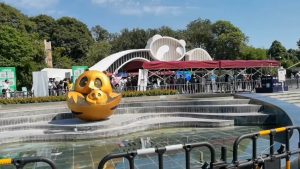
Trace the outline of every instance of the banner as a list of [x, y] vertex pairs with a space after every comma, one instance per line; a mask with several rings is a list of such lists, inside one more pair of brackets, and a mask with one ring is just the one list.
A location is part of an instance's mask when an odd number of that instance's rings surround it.
[[15, 91], [16, 89], [16, 71], [15, 67], [0, 67], [0, 91], [2, 91], [3, 85], [5, 82], [5, 80], [8, 80], [9, 82], [9, 86], [11, 91]]
[[284, 82], [286, 79], [286, 69], [285, 69], [282, 67], [281, 66], [278, 70], [278, 81], [280, 82]]
[[138, 82], [138, 86], [139, 86], [138, 90], [142, 91], [146, 91], [148, 80], [148, 70], [146, 69], [139, 69]]
[[81, 74], [87, 70], [88, 70], [88, 66], [72, 66], [72, 71], [73, 81], [74, 85], [77, 79]]
[[176, 74], [176, 78], [179, 78], [181, 76], [187, 80], [188, 81], [190, 81], [192, 73], [193, 72], [187, 71], [177, 71]]
[[47, 72], [43, 71], [37, 71], [39, 72], [34, 72], [32, 73], [33, 77], [33, 86], [32, 86], [33, 88], [34, 96], [39, 97], [49, 96], [48, 79], [48, 77]]

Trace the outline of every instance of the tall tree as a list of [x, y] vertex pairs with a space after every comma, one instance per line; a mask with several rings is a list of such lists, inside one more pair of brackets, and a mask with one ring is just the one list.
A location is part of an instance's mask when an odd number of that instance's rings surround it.
[[85, 64], [83, 65], [92, 66], [107, 56], [111, 53], [111, 45], [107, 42], [97, 42], [92, 45], [89, 50], [86, 57], [81, 62]]
[[45, 15], [40, 15], [30, 18], [31, 21], [35, 22], [36, 26], [36, 28], [35, 32], [39, 34], [40, 37], [47, 40], [51, 40], [52, 35], [54, 30], [56, 26], [56, 21], [52, 17]]
[[53, 60], [52, 58], [53, 63], [53, 67], [57, 68], [61, 68], [70, 69], [74, 64], [75, 66], [75, 62], [72, 59], [71, 57], [64, 55], [66, 53], [66, 49], [63, 47], [57, 47], [55, 48], [54, 49], [52, 54]]
[[105, 41], [109, 40], [109, 32], [105, 29], [99, 25], [95, 25], [97, 26], [92, 27], [91, 32], [93, 37], [96, 42]]
[[186, 33], [187, 47], [191, 49], [200, 47], [205, 49], [210, 53], [212, 53], [213, 47], [213, 43], [214, 37], [212, 31], [212, 25], [210, 20], [206, 19], [204, 20], [199, 18], [199, 19], [193, 21], [188, 24], [187, 27]]
[[112, 46], [112, 51], [113, 53], [125, 50], [132, 49], [140, 49], [145, 48], [146, 44], [148, 39], [146, 31], [142, 29], [136, 29], [138, 28], [130, 30], [126, 29], [124, 29], [122, 30], [120, 35], [118, 36], [111, 42]]
[[23, 14], [18, 10], [10, 6], [3, 3], [0, 3], [0, 25], [8, 25], [17, 29], [21, 31], [33, 32], [35, 28], [35, 24], [28, 19], [28, 17]]
[[275, 40], [276, 41], [273, 41], [271, 46], [270, 47], [268, 51], [268, 56], [269, 54], [272, 58], [279, 59], [279, 60], [285, 57], [286, 55], [286, 49], [279, 41]]
[[243, 46], [241, 50], [241, 59], [248, 60], [261, 60], [268, 59], [267, 50], [265, 49], [259, 48], [255, 48], [251, 46]]
[[234, 25], [227, 21], [218, 21], [212, 25], [212, 31], [214, 35], [214, 48], [213, 54], [216, 59], [239, 59], [241, 54], [241, 49], [245, 44], [247, 40], [247, 38], [242, 32], [239, 28], [235, 27]]
[[177, 31], [175, 31], [169, 27], [165, 26], [163, 26], [157, 29], [157, 34], [159, 34], [163, 36], [167, 36], [171, 37], [178, 38], [177, 35], [179, 35], [175, 32]]
[[44, 55], [41, 41], [38, 40], [36, 36], [27, 34], [26, 32], [22, 32], [15, 29], [9, 26], [0, 26], [0, 66], [9, 66], [16, 67], [17, 81], [17, 87], [19, 90], [21, 86], [31, 87], [32, 79], [32, 72], [41, 69], [44, 65]]
[[85, 57], [88, 50], [93, 41], [91, 34], [86, 25], [80, 21], [74, 18], [67, 17], [63, 17], [57, 20], [57, 25], [54, 31], [52, 36], [52, 40], [54, 48], [58, 47], [62, 47], [65, 48], [65, 52], [61, 55], [66, 56], [70, 56], [73, 60], [78, 61], [84, 57]]

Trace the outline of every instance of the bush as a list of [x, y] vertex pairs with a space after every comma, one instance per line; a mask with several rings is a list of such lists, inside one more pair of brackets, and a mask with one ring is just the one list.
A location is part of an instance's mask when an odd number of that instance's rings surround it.
[[0, 104], [19, 104], [36, 103], [49, 102], [66, 101], [66, 96], [50, 96], [48, 97], [40, 97], [24, 98], [10, 98], [6, 99], [2, 98], [0, 100]]
[[122, 96], [125, 97], [132, 97], [147, 96], [151, 96], [166, 95], [174, 95], [178, 92], [175, 90], [161, 90], [156, 89], [156, 90], [140, 91], [126, 91], [122, 93]]
[[[0, 104], [19, 104], [36, 103], [51, 102], [66, 101], [66, 96], [50, 96], [48, 97], [41, 97], [23, 98], [1, 98], [0, 100]], [[122, 93], [122, 97], [132, 97], [149, 96], [168, 95], [173, 95], [177, 94], [177, 91], [175, 90], [160, 90], [156, 89], [158, 90], [140, 91], [126, 91]]]

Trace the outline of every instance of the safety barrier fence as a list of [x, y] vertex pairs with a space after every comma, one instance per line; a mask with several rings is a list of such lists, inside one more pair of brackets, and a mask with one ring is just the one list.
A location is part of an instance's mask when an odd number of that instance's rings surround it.
[[[216, 82], [212, 83], [211, 81], [208, 81], [204, 83], [197, 83], [175, 84], [158, 85], [138, 86], [126, 86], [117, 88], [120, 92], [123, 91], [142, 91], [154, 89], [168, 89], [177, 90], [179, 94], [180, 93], [226, 93], [247, 92], [254, 92], [256, 87], [257, 88], [258, 88], [262, 86], [260, 80], [244, 81], [236, 80], [238, 81], [232, 82]], [[287, 86], [294, 89], [299, 87], [300, 80], [294, 79], [287, 79], [283, 84]]]
[[0, 167], [2, 166], [9, 165], [13, 165], [17, 168], [15, 169], [23, 169], [27, 164], [32, 163], [42, 162], [47, 164], [49, 165], [51, 169], [57, 169], [57, 168], [53, 161], [50, 160], [46, 158], [42, 157], [27, 157], [25, 158], [19, 158], [13, 159], [9, 158], [5, 159], [0, 159]]
[[[117, 87], [116, 90], [120, 92], [125, 91], [142, 91], [154, 89], [166, 89], [177, 90], [179, 94], [190, 93], [225, 93], [248, 92], [254, 92], [256, 87], [261, 87], [261, 81], [258, 80], [254, 81], [239, 81], [234, 82], [219, 82], [213, 83], [209, 81], [202, 83], [197, 83], [175, 84], [159, 85], [137, 86], [129, 86]], [[34, 97], [34, 92], [30, 91], [13, 91], [9, 92], [0, 94], [0, 97], [5, 98], [19, 98]], [[283, 83], [290, 88], [295, 89], [300, 88], [300, 79], [288, 79]], [[58, 96], [65, 95], [69, 90], [61, 89], [49, 89], [49, 96]]]
[[[241, 136], [236, 139], [233, 145], [233, 159], [231, 163], [227, 163], [227, 151], [225, 147], [221, 147], [221, 156], [220, 160], [216, 160], [216, 153], [215, 148], [211, 144], [206, 142], [187, 144], [168, 145], [168, 146], [157, 148], [151, 148], [141, 149], [134, 151], [122, 153], [112, 154], [107, 155], [99, 162], [98, 169], [105, 169], [105, 166], [108, 161], [121, 158], [124, 158], [128, 160], [129, 168], [134, 169], [135, 167], [135, 157], [139, 156], [139, 155], [156, 154], [158, 158], [158, 169], [164, 169], [164, 154], [168, 152], [179, 150], [183, 150], [185, 153], [185, 163], [186, 169], [190, 169], [191, 167], [190, 163], [191, 159], [191, 151], [196, 148], [205, 147], [209, 149], [210, 155], [210, 163], [206, 166], [205, 164], [200, 168], [205, 169], [259, 169], [262, 167], [265, 169], [282, 169], [281, 160], [285, 158], [286, 162], [285, 169], [291, 169], [291, 163], [290, 159], [291, 155], [300, 154], [300, 127], [284, 127], [261, 131], [253, 133], [247, 134]], [[29, 163], [33, 163], [42, 162], [46, 163], [53, 169], [57, 169], [57, 168], [53, 161], [46, 158], [40, 157], [25, 157], [27, 158], [7, 159], [0, 159], [0, 167], [4, 165], [14, 165], [18, 169], [22, 169]], [[239, 145], [244, 139], [248, 139], [252, 140], [252, 152], [251, 159], [245, 160], [240, 160], [238, 154]], [[262, 155], [264, 156], [257, 157], [257, 139], [262, 136], [269, 136], [269, 153]], [[298, 131], [298, 147], [294, 150], [290, 150], [290, 142], [291, 132]], [[280, 133], [284, 134], [284, 142], [279, 149], [275, 153], [274, 146], [275, 135]]]
[[254, 91], [255, 87], [257, 87], [261, 86], [259, 81], [238, 81], [234, 83], [232, 82], [218, 82], [210, 83], [212, 82], [200, 83], [194, 83], [178, 84], [156, 85], [148, 85], [147, 87], [139, 86], [126, 86], [122, 88], [118, 88], [119, 91], [142, 91], [154, 89], [166, 89], [177, 90], [179, 94], [180, 93], [232, 93], [242, 91], [250, 91], [248, 92]]
[[[300, 136], [300, 127], [282, 127], [277, 129], [265, 130], [254, 133], [242, 135], [235, 140], [233, 147], [233, 159], [232, 163], [227, 163], [227, 152], [225, 147], [222, 147], [221, 152], [221, 159], [216, 161], [215, 149], [211, 144], [206, 142], [202, 143], [185, 144], [171, 145], [159, 148], [153, 148], [141, 149], [125, 153], [113, 154], [108, 155], [101, 160], [98, 166], [98, 169], [105, 169], [105, 164], [109, 161], [114, 159], [123, 158], [127, 159], [129, 163], [129, 169], [135, 169], [135, 164], [134, 160], [136, 156], [140, 155], [153, 154], [157, 154], [158, 158], [158, 165], [159, 169], [164, 169], [163, 158], [164, 153], [171, 151], [178, 150], [185, 150], [185, 163], [186, 169], [190, 169], [190, 154], [191, 150], [197, 147], [207, 147], [210, 152], [210, 161], [209, 166], [202, 166], [202, 169], [206, 168], [215, 169], [237, 169], [241, 168], [246, 169], [258, 169], [264, 166], [264, 169], [281, 169], [280, 160], [286, 158], [286, 169], [291, 169], [291, 165], [290, 156], [296, 154], [300, 154], [300, 137], [299, 135], [298, 148], [292, 151], [291, 152], [290, 147], [289, 139], [292, 131], [297, 130]], [[245, 161], [239, 160], [238, 154], [238, 150], [240, 142], [245, 139], [252, 139], [252, 158]], [[257, 157], [257, 140], [259, 136], [269, 136], [270, 146], [270, 152], [261, 157]], [[274, 149], [274, 136], [279, 133], [285, 133], [285, 142], [275, 154]]]
[[8, 92], [2, 93], [0, 95], [1, 98], [21, 98], [34, 97], [34, 93], [30, 91], [12, 91]]

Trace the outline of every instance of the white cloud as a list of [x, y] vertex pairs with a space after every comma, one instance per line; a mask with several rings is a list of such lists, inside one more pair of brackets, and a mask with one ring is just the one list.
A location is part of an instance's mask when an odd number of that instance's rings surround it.
[[26, 9], [30, 9], [39, 10], [46, 9], [52, 7], [58, 3], [60, 1], [58, 0], [1, 0], [4, 2], [8, 4], [10, 4], [16, 7]]
[[178, 15], [182, 13], [182, 12], [186, 7], [166, 5], [162, 4], [160, 0], [151, 0], [146, 1], [138, 0], [91, 0], [92, 2], [93, 3], [101, 6], [104, 7], [112, 8], [112, 10], [117, 11], [121, 14], [126, 15], [133, 15], [137, 16], [146, 15], [157, 15], [155, 16], [164, 15]]
[[93, 3], [100, 4], [113, 3], [118, 3], [124, 1], [122, 0], [92, 0]]
[[120, 13], [126, 15], [138, 15], [149, 14], [158, 16], [163, 15], [169, 14], [170, 15], [177, 15], [181, 14], [182, 11], [181, 11], [180, 7], [174, 6], [150, 6], [146, 5], [138, 8], [134, 7], [130, 7], [122, 8], [120, 9]]

